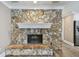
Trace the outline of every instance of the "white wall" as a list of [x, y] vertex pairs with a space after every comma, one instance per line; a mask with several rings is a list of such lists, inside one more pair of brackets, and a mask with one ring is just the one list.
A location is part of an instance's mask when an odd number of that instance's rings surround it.
[[79, 21], [79, 13], [77, 12], [78, 13], [74, 13], [74, 20], [75, 20]]
[[[5, 48], [10, 42], [10, 30], [9, 32], [10, 28], [10, 10], [0, 2], [0, 48]], [[0, 50], [0, 52], [1, 52], [1, 51]]]

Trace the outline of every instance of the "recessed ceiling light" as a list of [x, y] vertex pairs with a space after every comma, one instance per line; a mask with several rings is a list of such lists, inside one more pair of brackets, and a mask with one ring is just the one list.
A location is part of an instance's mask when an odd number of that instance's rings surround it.
[[33, 1], [34, 4], [38, 3], [36, 2], [38, 1]]

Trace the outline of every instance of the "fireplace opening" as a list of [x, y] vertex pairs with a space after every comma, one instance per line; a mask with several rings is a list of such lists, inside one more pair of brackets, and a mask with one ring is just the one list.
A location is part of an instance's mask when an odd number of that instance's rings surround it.
[[30, 34], [26, 37], [29, 37], [27, 39], [29, 40], [27, 40], [28, 44], [42, 44], [42, 34]]

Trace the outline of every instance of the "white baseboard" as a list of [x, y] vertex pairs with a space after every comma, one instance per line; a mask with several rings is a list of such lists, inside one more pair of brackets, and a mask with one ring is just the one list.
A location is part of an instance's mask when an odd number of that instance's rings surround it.
[[74, 43], [72, 43], [66, 40], [63, 40], [63, 42], [71, 46], [74, 46]]

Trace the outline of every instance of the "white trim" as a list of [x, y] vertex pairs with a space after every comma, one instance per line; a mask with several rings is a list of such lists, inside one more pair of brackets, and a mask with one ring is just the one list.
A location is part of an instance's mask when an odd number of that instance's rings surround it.
[[74, 46], [74, 44], [66, 40], [62, 40], [63, 42], [71, 46]]
[[60, 6], [47, 5], [28, 5], [24, 6], [12, 6], [11, 10], [12, 9], [64, 9], [64, 7]]
[[62, 40], [64, 40], [64, 19], [62, 19]]
[[11, 5], [10, 7], [6, 2], [2, 1], [0, 2], [3, 4], [10, 9], [11, 9]]

